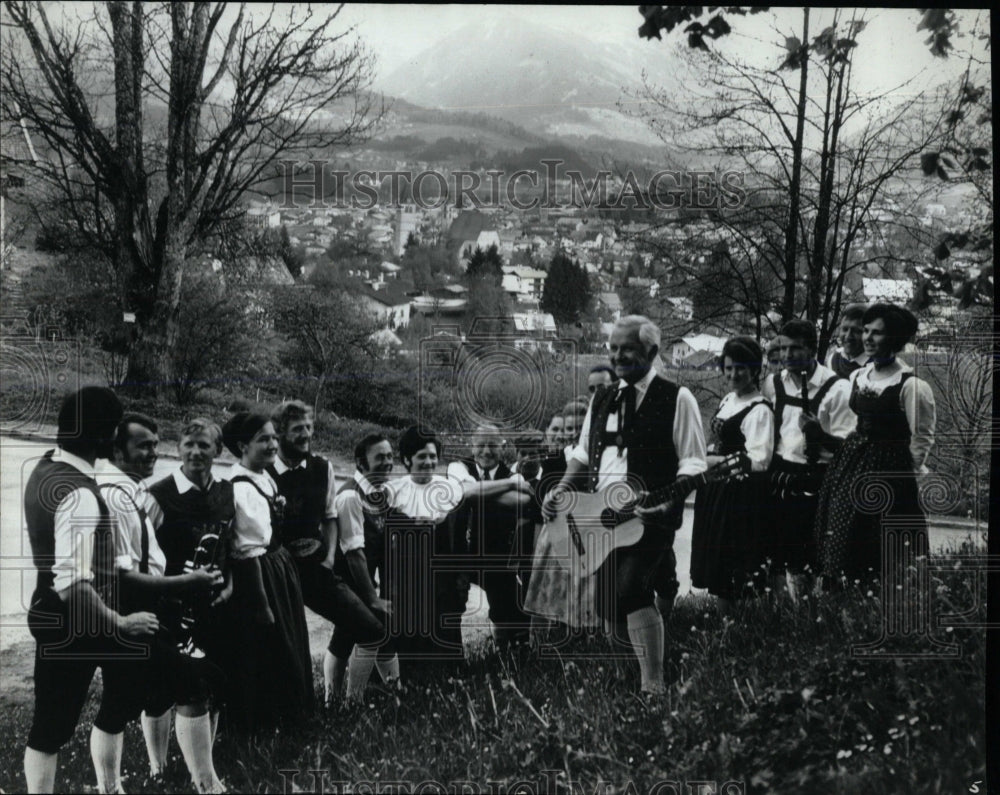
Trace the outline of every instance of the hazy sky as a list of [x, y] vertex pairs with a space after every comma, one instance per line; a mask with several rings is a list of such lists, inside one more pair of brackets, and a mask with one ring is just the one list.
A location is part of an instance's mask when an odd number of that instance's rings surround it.
[[[685, 40], [676, 30], [662, 41], [639, 39], [637, 31], [642, 21], [637, 5], [619, 6], [564, 5], [560, 6], [420, 4], [398, 5], [348, 4], [341, 15], [344, 21], [358, 25], [358, 31], [379, 57], [380, 71], [385, 74], [402, 65], [441, 38], [463, 26], [499, 19], [517, 18], [532, 20], [568, 31], [579, 31], [582, 36], [631, 48], [665, 49]], [[945, 60], [933, 58], [924, 42], [926, 31], [916, 32], [921, 14], [914, 9], [859, 9], [870, 24], [858, 40], [865, 59], [856, 62], [856, 85], [863, 91], [889, 88], [917, 75], [929, 85], [957, 76], [965, 67], [965, 62], [955, 54]], [[722, 46], [738, 49], [740, 53], [757, 53], [775, 58], [774, 44], [784, 41], [785, 35], [801, 35], [801, 8], [781, 8], [755, 16], [731, 19], [734, 32]], [[983, 28], [988, 30], [989, 12], [959, 11], [962, 31], [970, 32], [979, 14]], [[831, 10], [815, 9], [811, 13], [811, 34], [819, 33], [831, 17]], [[968, 44], [968, 38], [954, 42], [960, 47]], [[842, 9], [845, 17], [851, 9]]]

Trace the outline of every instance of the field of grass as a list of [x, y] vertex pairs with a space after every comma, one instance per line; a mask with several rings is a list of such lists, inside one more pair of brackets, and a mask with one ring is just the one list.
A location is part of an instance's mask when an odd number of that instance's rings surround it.
[[[768, 598], [742, 605], [731, 618], [723, 618], [709, 599], [689, 597], [678, 602], [669, 621], [668, 694], [654, 702], [636, 697], [638, 675], [634, 661], [599, 638], [578, 638], [545, 657], [506, 660], [491, 656], [448, 668], [426, 663], [408, 672], [406, 689], [398, 695], [370, 686], [364, 704], [319, 714], [303, 727], [240, 741], [222, 730], [216, 746], [216, 766], [231, 791], [335, 791], [382, 792], [414, 792], [907, 793], [968, 792], [975, 781], [985, 792], [985, 632], [980, 629], [944, 629], [939, 637], [960, 646], [958, 660], [852, 657], [851, 644], [878, 639], [882, 625], [880, 598], [856, 591], [827, 596], [803, 605]], [[973, 610], [969, 621], [985, 622], [985, 586], [960, 558], [944, 556], [932, 583], [935, 615]], [[191, 791], [183, 763], [174, 744], [166, 778], [150, 782], [140, 729], [132, 724], [127, 731], [123, 767], [127, 792]], [[5, 692], [0, 731], [10, 740], [0, 748], [0, 789], [22, 791], [21, 756], [32, 706]], [[61, 755], [57, 791], [78, 791], [94, 782], [86, 738], [97, 706], [92, 700], [74, 738]], [[908, 638], [895, 651], [927, 649], [921, 638]]]

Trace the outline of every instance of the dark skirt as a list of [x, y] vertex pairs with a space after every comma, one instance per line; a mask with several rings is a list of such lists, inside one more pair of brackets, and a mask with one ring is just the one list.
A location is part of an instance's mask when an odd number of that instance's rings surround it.
[[[274, 615], [275, 623], [268, 627], [250, 621], [248, 600], [236, 588], [219, 623], [225, 646], [222, 659], [228, 682], [226, 715], [237, 730], [250, 731], [270, 728], [282, 722], [296, 722], [312, 713], [314, 702], [312, 664], [302, 596], [298, 575], [291, 554], [282, 547], [256, 558], [260, 564], [267, 603]], [[234, 565], [248, 565], [249, 561], [234, 561]]]
[[882, 577], [883, 548], [889, 538], [906, 548], [905, 558], [927, 553], [927, 523], [919, 503], [918, 490], [908, 445], [904, 443], [872, 440], [855, 433], [846, 440], [829, 468], [820, 491], [815, 526], [821, 569], [825, 575], [872, 579]]
[[767, 536], [771, 522], [770, 478], [767, 473], [753, 473], [744, 479], [713, 483], [698, 489], [692, 533], [691, 576], [693, 586], [707, 589], [714, 595], [731, 599], [759, 591], [764, 585], [767, 561]]

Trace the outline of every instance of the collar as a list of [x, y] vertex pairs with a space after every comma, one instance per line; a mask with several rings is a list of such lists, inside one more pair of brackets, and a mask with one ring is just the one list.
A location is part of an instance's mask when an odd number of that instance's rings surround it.
[[[837, 375], [833, 371], [824, 365], [817, 362], [816, 368], [808, 381], [808, 385], [819, 387], [831, 377]], [[783, 369], [781, 375], [782, 379], [786, 387], [786, 392], [795, 392], [798, 388], [789, 370]]]
[[[496, 472], [499, 468], [499, 463], [488, 471], [489, 479], [494, 481]], [[482, 469], [478, 463], [474, 463], [475, 466], [479, 474], [480, 480], [483, 480], [485, 475], [487, 471]]]
[[265, 470], [261, 472], [255, 472], [238, 462], [232, 466], [230, 473], [230, 480], [239, 475], [245, 476], [262, 484], [266, 484], [275, 491], [277, 487], [269, 473]]
[[[183, 494], [193, 489], [199, 491], [203, 491], [200, 487], [185, 476], [181, 468], [177, 468], [172, 474], [178, 493]], [[210, 477], [208, 488], [212, 486], [214, 482], [214, 478]]]
[[277, 474], [281, 475], [293, 469], [307, 469], [308, 457], [304, 458], [297, 464], [293, 467], [288, 465], [283, 459], [279, 451], [274, 463], [274, 467]]
[[[654, 366], [650, 368], [643, 378], [636, 382], [634, 385], [636, 389], [637, 395], [644, 394], [648, 389], [650, 384], [657, 374]], [[620, 379], [616, 387], [620, 391], [624, 390], [629, 385], [624, 379]]]
[[[360, 488], [363, 494], [367, 496], [378, 489], [369, 481], [366, 474], [357, 469], [356, 469], [353, 475], [353, 478]], [[386, 488], [384, 486], [380, 488]]]
[[[92, 465], [83, 459], [69, 452], [62, 448], [57, 447], [54, 451], [52, 457], [52, 461], [59, 461], [73, 467], [89, 478], [96, 479], [97, 467], [96, 463]], [[120, 472], [119, 470], [108, 462], [108, 465]]]

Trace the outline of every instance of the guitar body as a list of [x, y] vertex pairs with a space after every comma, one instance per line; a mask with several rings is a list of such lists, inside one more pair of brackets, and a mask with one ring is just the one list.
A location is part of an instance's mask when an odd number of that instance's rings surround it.
[[[545, 524], [553, 557], [560, 566], [584, 576], [593, 575], [614, 549], [629, 546], [639, 541], [643, 533], [643, 523], [631, 510], [641, 497], [626, 483], [616, 483], [597, 493], [574, 492], [562, 494], [555, 506], [557, 514]], [[701, 475], [680, 478], [674, 483], [649, 495], [644, 495], [643, 504], [653, 506], [669, 500], [682, 499], [698, 486], [735, 477], [744, 477], [750, 470], [750, 461], [742, 452], [731, 455]]]
[[551, 546], [552, 556], [558, 564], [585, 577], [594, 574], [614, 549], [635, 544], [643, 535], [643, 526], [641, 520], [633, 516], [624, 516], [610, 507], [607, 492], [593, 493], [574, 492], [570, 498], [572, 506], [547, 523], [546, 530]]

